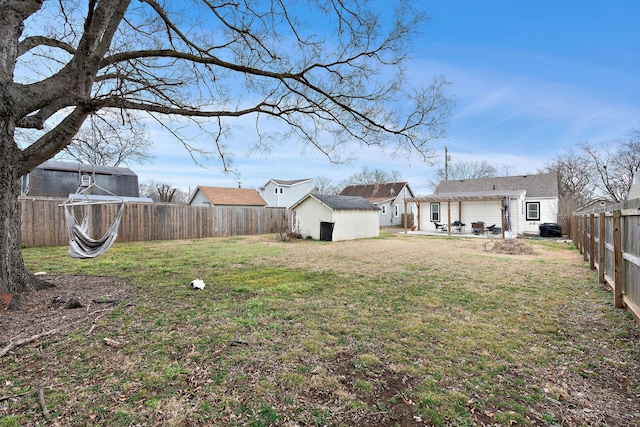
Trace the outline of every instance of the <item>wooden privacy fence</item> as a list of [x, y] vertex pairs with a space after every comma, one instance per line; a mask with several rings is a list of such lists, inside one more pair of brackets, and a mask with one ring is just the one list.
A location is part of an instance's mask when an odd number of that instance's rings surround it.
[[599, 275], [599, 283], [609, 285], [613, 291], [614, 305], [619, 308], [626, 308], [635, 315], [636, 320], [640, 322], [640, 199], [635, 199], [611, 206], [585, 211], [576, 212], [573, 216], [573, 241], [583, 255], [585, 261], [589, 262], [590, 268], [597, 270]]
[[[291, 229], [291, 212], [284, 208], [242, 207], [194, 207], [185, 205], [158, 203], [134, 203], [126, 202], [118, 234], [118, 242], [189, 239], [224, 236], [285, 233]], [[60, 205], [63, 199], [20, 198], [21, 230], [21, 242], [23, 246], [33, 247], [48, 246], [64, 246], [70, 242], [63, 209]], [[118, 204], [97, 204], [86, 207], [74, 207], [76, 218], [81, 221], [84, 214], [84, 209], [88, 209], [90, 222], [90, 236], [101, 237], [114, 220], [119, 206]]]

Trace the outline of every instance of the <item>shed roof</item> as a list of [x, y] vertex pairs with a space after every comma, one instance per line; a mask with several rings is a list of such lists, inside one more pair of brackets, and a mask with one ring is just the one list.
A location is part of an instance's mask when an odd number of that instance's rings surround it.
[[407, 182], [395, 182], [393, 183], [383, 183], [369, 184], [351, 185], [346, 187], [341, 191], [340, 195], [347, 196], [357, 196], [365, 198], [374, 203], [379, 203], [387, 200], [396, 198], [406, 185], [412, 196], [413, 194]]
[[445, 180], [440, 182], [436, 188], [435, 194], [448, 193], [474, 192], [489, 191], [510, 191], [525, 190], [527, 193], [527, 197], [558, 197], [558, 177], [556, 173], [539, 174], [515, 176], [454, 180]]
[[259, 206], [264, 206], [268, 205], [256, 190], [252, 189], [224, 187], [198, 186], [190, 201], [194, 198], [195, 194], [199, 191], [207, 198], [212, 205]]
[[371, 210], [378, 211], [379, 208], [364, 198], [357, 196], [328, 195], [313, 193], [305, 197], [290, 208], [293, 209], [309, 197], [313, 198], [333, 210]]

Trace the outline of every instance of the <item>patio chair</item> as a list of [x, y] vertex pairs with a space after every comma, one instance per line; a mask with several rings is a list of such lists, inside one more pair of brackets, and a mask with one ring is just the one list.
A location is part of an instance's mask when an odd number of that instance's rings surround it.
[[497, 224], [494, 224], [490, 226], [485, 229], [485, 231], [491, 234], [494, 234], [495, 229], [496, 225]]
[[446, 230], [446, 224], [442, 224], [434, 221], [433, 223], [436, 229], [436, 231], [441, 230], [439, 231], [445, 232]]
[[466, 224], [458, 220], [456, 220], [451, 224], [454, 230], [458, 232], [458, 233], [462, 233]]

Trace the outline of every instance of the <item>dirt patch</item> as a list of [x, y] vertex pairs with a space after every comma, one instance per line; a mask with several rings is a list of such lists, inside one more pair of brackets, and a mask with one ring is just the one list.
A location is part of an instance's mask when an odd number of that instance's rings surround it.
[[128, 285], [122, 279], [100, 276], [85, 276], [65, 275], [63, 276], [43, 276], [42, 279], [53, 284], [53, 287], [37, 291], [24, 293], [20, 295], [19, 309], [10, 309], [0, 312], [0, 331], [11, 331], [11, 337], [4, 333], [0, 336], [0, 349], [11, 342], [71, 325], [79, 329], [82, 318], [87, 318], [87, 323], [105, 310], [111, 308], [117, 304], [126, 303]]

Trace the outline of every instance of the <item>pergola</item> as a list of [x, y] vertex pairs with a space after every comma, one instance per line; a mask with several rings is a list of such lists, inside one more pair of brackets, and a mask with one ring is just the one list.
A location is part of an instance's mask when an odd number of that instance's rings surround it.
[[415, 203], [417, 210], [417, 230], [420, 230], [421, 203], [447, 203], [447, 233], [451, 235], [451, 226], [452, 222], [451, 213], [451, 209], [452, 203], [458, 203], [458, 216], [455, 220], [461, 221], [463, 202], [499, 202], [501, 211], [501, 228], [503, 232], [510, 229], [511, 215], [509, 207], [511, 198], [520, 197], [524, 191], [497, 191], [492, 191], [470, 192], [448, 193], [435, 193], [430, 195], [413, 198], [404, 199], [405, 207], [405, 212], [407, 212], [407, 203]]

